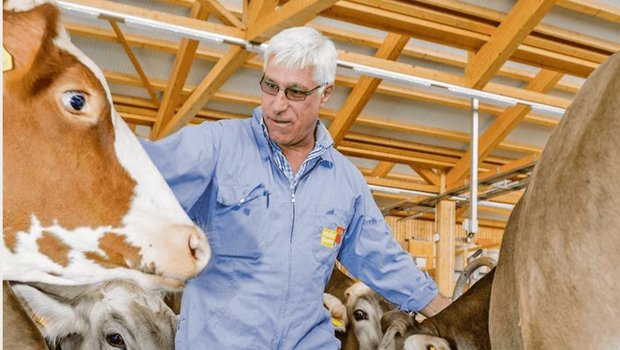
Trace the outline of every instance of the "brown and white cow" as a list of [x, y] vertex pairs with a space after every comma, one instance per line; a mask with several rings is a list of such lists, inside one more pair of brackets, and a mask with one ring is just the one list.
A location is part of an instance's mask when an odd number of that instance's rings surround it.
[[[113, 108], [110, 93], [101, 71], [71, 43], [59, 20], [59, 11], [53, 4], [43, 0], [4, 0], [3, 6], [3, 235], [1, 252], [3, 280], [69, 285], [96, 283], [112, 279], [129, 279], [148, 289], [177, 289], [203, 269], [212, 254], [203, 232], [192, 223], [134, 136]], [[5, 281], [3, 297], [3, 346], [8, 349], [45, 348], [35, 328]]]
[[492, 290], [490, 309], [490, 334], [493, 349], [620, 349], [620, 339], [620, 245], [620, 187], [617, 182], [620, 177], [620, 78], [620, 52], [613, 55], [591, 74], [578, 93], [549, 140], [529, 182], [528, 188], [510, 217], [504, 236]]
[[172, 289], [182, 287], [185, 280], [194, 276], [205, 266], [210, 257], [210, 250], [203, 232], [192, 223], [130, 130], [113, 108], [110, 94], [101, 71], [71, 43], [59, 20], [59, 11], [54, 5], [40, 1], [9, 1], [4, 1], [3, 22], [3, 51], [10, 64], [3, 67], [3, 209], [2, 272], [4, 280], [31, 281], [65, 285], [93, 283], [113, 279], [131, 279], [148, 289]]
[[174, 339], [177, 317], [165, 303], [159, 293], [146, 291], [131, 281], [125, 280], [115, 280], [95, 284], [75, 286], [64, 286], [35, 283], [31, 284], [14, 283], [13, 289], [27, 309], [44, 336], [50, 349], [70, 350], [75, 349], [105, 349], [120, 348], [124, 349], [165, 350], [174, 348]]

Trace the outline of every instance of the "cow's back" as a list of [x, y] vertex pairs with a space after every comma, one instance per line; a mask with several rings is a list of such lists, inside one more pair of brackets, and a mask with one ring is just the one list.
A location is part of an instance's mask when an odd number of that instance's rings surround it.
[[490, 330], [494, 349], [620, 349], [620, 284], [616, 281], [620, 274], [620, 254], [616, 253], [620, 245], [620, 217], [617, 213], [620, 203], [620, 188], [616, 183], [620, 176], [620, 54], [616, 53], [594, 72], [582, 88], [550, 139], [535, 170], [528, 188], [508, 223], [497, 268], [491, 301]]

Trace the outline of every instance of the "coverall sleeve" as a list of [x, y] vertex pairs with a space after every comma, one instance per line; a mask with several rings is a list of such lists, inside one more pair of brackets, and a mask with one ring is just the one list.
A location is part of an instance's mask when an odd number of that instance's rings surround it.
[[409, 254], [403, 250], [395, 240], [379, 209], [375, 203], [368, 187], [364, 186], [365, 190], [360, 191], [361, 195], [356, 200], [353, 218], [345, 235], [345, 239], [338, 258], [351, 274], [358, 278], [371, 288], [401, 309], [409, 311], [417, 311], [423, 308], [436, 296], [438, 292], [435, 282], [426, 274], [420, 271]]
[[140, 140], [142, 145], [173, 191], [185, 211], [189, 211], [195, 203], [213, 177], [218, 156], [222, 125], [218, 122], [205, 122], [197, 126], [185, 127], [178, 132], [158, 141]]

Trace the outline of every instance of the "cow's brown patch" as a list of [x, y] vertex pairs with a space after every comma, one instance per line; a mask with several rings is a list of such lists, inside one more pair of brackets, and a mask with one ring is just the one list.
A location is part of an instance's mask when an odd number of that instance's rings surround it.
[[69, 263], [69, 257], [70, 247], [66, 244], [60, 239], [53, 234], [48, 232], [43, 232], [41, 236], [37, 241], [38, 248], [41, 253], [49, 258], [56, 263], [64, 267], [67, 267]]
[[15, 253], [15, 249], [17, 242], [17, 231], [13, 230], [5, 229], [3, 236], [4, 242], [6, 247], [13, 253]]
[[105, 252], [105, 256], [93, 251], [85, 253], [86, 258], [92, 260], [105, 268], [113, 268], [120, 267], [135, 268], [140, 266], [142, 258], [139, 247], [134, 246], [128, 243], [125, 236], [113, 233], [105, 233], [99, 242], [99, 248]]

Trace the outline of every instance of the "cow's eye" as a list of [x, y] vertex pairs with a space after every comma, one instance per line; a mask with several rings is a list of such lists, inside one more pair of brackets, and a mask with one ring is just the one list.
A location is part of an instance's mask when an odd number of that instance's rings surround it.
[[85, 93], [80, 91], [67, 91], [62, 94], [61, 98], [63, 107], [70, 113], [76, 113], [85, 112], [88, 106], [87, 103], [87, 98]]
[[368, 320], [368, 314], [362, 310], [358, 309], [353, 312], [353, 316], [356, 321]]
[[120, 334], [116, 333], [108, 333], [106, 336], [106, 340], [108, 344], [114, 347], [118, 348], [125, 349], [125, 343], [123, 338]]

